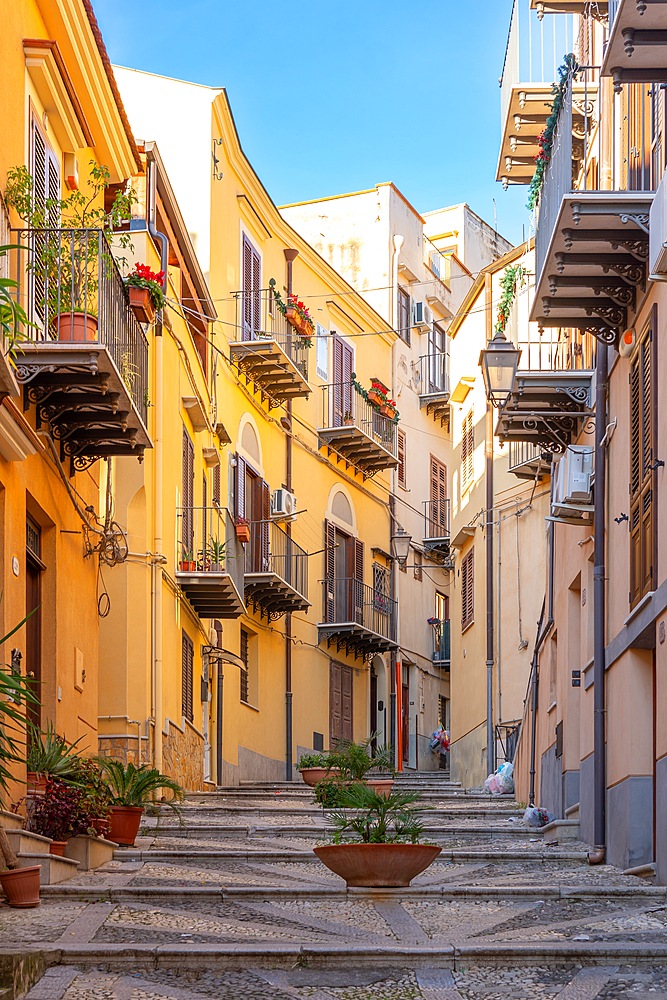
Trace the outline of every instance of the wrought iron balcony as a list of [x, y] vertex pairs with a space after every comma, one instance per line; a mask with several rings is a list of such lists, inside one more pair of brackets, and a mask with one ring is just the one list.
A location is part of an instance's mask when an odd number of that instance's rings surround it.
[[278, 406], [290, 399], [308, 396], [310, 392], [308, 381], [308, 351], [311, 345], [310, 338], [299, 333], [287, 320], [278, 307], [273, 290], [269, 288], [234, 293], [236, 301], [236, 338], [230, 345], [230, 358], [245, 379], [267, 401], [270, 407]]
[[308, 556], [304, 549], [299, 545], [275, 522], [256, 521], [250, 523], [250, 542], [246, 545], [245, 560], [245, 594], [247, 603], [257, 612], [273, 621], [288, 612], [304, 611], [311, 606], [308, 600]]
[[450, 500], [446, 499], [424, 502], [424, 528], [423, 547], [428, 552], [435, 552], [445, 556], [449, 556], [450, 548]]
[[[529, 184], [535, 171], [535, 157], [539, 154], [538, 138], [543, 131], [552, 109], [554, 84], [559, 81], [559, 68], [565, 55], [577, 48], [574, 17], [541, 19], [544, 11], [528, 0], [514, 0], [501, 82], [501, 121], [502, 135], [497, 177], [506, 187], [510, 184]], [[574, 107], [573, 126], [580, 137], [585, 113], [590, 114], [598, 92], [597, 72], [587, 71], [578, 78], [574, 85]], [[568, 4], [568, 13], [575, 13], [575, 4]], [[579, 10], [583, 9], [584, 3], [578, 3]]]
[[335, 577], [323, 581], [323, 621], [318, 624], [318, 642], [326, 641], [328, 647], [335, 644], [337, 651], [344, 649], [346, 653], [363, 658], [397, 648], [396, 627], [397, 603], [384, 592], [373, 588], [356, 579]]
[[451, 663], [450, 620], [436, 621], [432, 626], [433, 634], [433, 645], [432, 660], [433, 664], [449, 671]]
[[10, 274], [17, 282], [17, 297], [32, 323], [16, 357], [16, 379], [23, 387], [25, 406], [35, 405], [37, 427], [46, 426], [60, 445], [61, 458], [69, 457], [74, 470], [86, 469], [102, 456], [134, 456], [141, 459], [145, 448], [151, 446], [146, 426], [149, 398], [148, 375], [148, 343], [143, 330], [130, 309], [126, 290], [104, 233], [96, 229], [52, 229], [11, 231]]
[[615, 89], [620, 92], [624, 83], [667, 83], [667, 48], [665, 44], [667, 29], [667, 9], [666, 4], [652, 0], [611, 0], [609, 7], [610, 32], [602, 68], [602, 75], [613, 77]]
[[[540, 19], [546, 14], [579, 14], [585, 12], [589, 5], [590, 0], [530, 0], [531, 9], [534, 9]], [[597, 12], [603, 16], [607, 11], [608, 5], [607, 0], [597, 0], [596, 4]]]
[[243, 596], [244, 580], [244, 555], [243, 546], [237, 538], [233, 519], [226, 509], [217, 507], [188, 507], [177, 508], [178, 538], [176, 557], [176, 581], [200, 618], [235, 619], [245, 611]]
[[518, 440], [509, 440], [508, 471], [519, 477], [532, 480], [550, 474], [551, 468], [551, 454], [534, 443]]
[[419, 400], [420, 408], [425, 407], [428, 413], [433, 415], [435, 420], [440, 420], [441, 426], [449, 421], [450, 408], [449, 404], [450, 396], [449, 361], [449, 354], [445, 352], [437, 352], [422, 356], [419, 360], [420, 386]]
[[[546, 170], [538, 207], [539, 211], [536, 235], [536, 292], [530, 318], [545, 327], [576, 327], [607, 344], [614, 344], [636, 308], [639, 291], [645, 286], [647, 276], [649, 211], [664, 164], [664, 144], [659, 130], [652, 134], [653, 116], [646, 111], [631, 115], [631, 128], [626, 117], [646, 99], [630, 86], [621, 99], [614, 101], [610, 113], [612, 119], [605, 128], [585, 129], [580, 151], [575, 156], [572, 141], [572, 95], [568, 89], [556, 128], [550, 162]], [[611, 137], [609, 149], [601, 145], [602, 135]]]
[[357, 392], [350, 381], [323, 386], [323, 411], [322, 424], [318, 431], [320, 446], [325, 446], [329, 454], [333, 453], [345, 461], [347, 467], [351, 466], [362, 473], [365, 478], [371, 477], [381, 470], [397, 467], [398, 460], [397, 424]]

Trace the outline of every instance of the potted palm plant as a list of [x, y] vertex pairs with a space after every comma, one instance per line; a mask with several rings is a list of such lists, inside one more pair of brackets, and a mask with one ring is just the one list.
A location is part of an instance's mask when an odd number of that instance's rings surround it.
[[[0, 795], [4, 797], [13, 778], [10, 768], [10, 764], [19, 764], [24, 760], [22, 745], [25, 733], [25, 717], [21, 702], [37, 703], [27, 679], [16, 674], [0, 671]], [[0, 820], [0, 884], [11, 906], [25, 908], [39, 905], [40, 865], [22, 867]], [[0, 640], [0, 647], [25, 624], [25, 617], [19, 624]]]
[[67, 780], [75, 775], [79, 760], [76, 748], [82, 737], [71, 745], [64, 737], [57, 734], [50, 721], [45, 732], [40, 731], [34, 724], [28, 724], [27, 778], [28, 795], [44, 795], [47, 780], [52, 777]]
[[314, 848], [314, 853], [328, 868], [344, 879], [349, 887], [405, 887], [432, 863], [442, 850], [438, 846], [421, 842], [423, 826], [417, 817], [414, 803], [419, 799], [419, 794], [391, 792], [387, 795], [381, 794], [364, 784], [354, 783], [341, 790], [339, 797], [339, 811], [333, 814], [334, 831], [331, 844]]
[[173, 797], [168, 803], [172, 808], [176, 808], [175, 802], [183, 798], [183, 789], [176, 781], [161, 773], [158, 769], [143, 765], [136, 766], [131, 762], [125, 764], [118, 760], [107, 758], [99, 758], [98, 762], [103, 776], [111, 792], [110, 839], [123, 846], [132, 846], [136, 838], [145, 806], [157, 791], [168, 790], [173, 793]]
[[[378, 733], [373, 733], [365, 740], [358, 743], [353, 741], [339, 740], [334, 751], [329, 756], [330, 768], [337, 768], [342, 780], [350, 782], [364, 782], [375, 791], [387, 794], [391, 791], [393, 784], [393, 748], [389, 745], [381, 746], [377, 745]], [[374, 774], [370, 772], [385, 772], [385, 777], [380, 773]]]

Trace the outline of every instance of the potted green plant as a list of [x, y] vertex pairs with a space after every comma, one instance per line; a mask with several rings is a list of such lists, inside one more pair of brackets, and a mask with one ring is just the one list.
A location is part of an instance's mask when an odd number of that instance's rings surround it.
[[300, 335], [303, 339], [303, 344], [308, 347], [312, 346], [311, 338], [314, 332], [314, 323], [306, 306], [295, 294], [289, 294], [286, 303], [277, 289], [275, 279], [270, 279], [269, 285], [277, 308], [284, 315], [288, 322]]
[[27, 778], [28, 795], [37, 795], [44, 794], [47, 778], [53, 777], [65, 780], [73, 776], [76, 772], [78, 760], [76, 749], [82, 738], [71, 744], [56, 732], [50, 721], [45, 732], [40, 731], [38, 727], [28, 723]]
[[386, 796], [361, 783], [353, 783], [340, 792], [339, 803], [342, 811], [333, 814], [334, 831], [331, 844], [314, 848], [314, 853], [327, 867], [344, 879], [349, 887], [405, 887], [432, 863], [442, 850], [436, 845], [422, 843], [423, 826], [417, 816], [414, 804], [419, 798], [419, 794], [391, 792]]
[[51, 777], [47, 779], [45, 791], [43, 795], [29, 799], [27, 810], [27, 830], [52, 840], [49, 849], [51, 854], [63, 856], [68, 839], [80, 833], [86, 832], [90, 824], [90, 818], [87, 812], [83, 789]]
[[[22, 701], [37, 704], [28, 679], [16, 674], [0, 670], [0, 795], [4, 797], [14, 776], [10, 770], [10, 765], [19, 764], [25, 760], [23, 745], [26, 721]], [[11, 906], [23, 908], [39, 905], [39, 894], [41, 865], [22, 867], [0, 820], [0, 884]], [[25, 618], [0, 640], [0, 647], [20, 629], [27, 619]]]
[[51, 198], [41, 202], [35, 195], [33, 178], [24, 165], [10, 169], [5, 194], [6, 204], [14, 210], [30, 230], [28, 270], [36, 276], [35, 287], [39, 289], [39, 297], [35, 304], [38, 312], [44, 315], [49, 335], [66, 342], [94, 342], [98, 340], [97, 322], [99, 281], [108, 280], [108, 272], [114, 265], [110, 246], [112, 239], [119, 249], [131, 248], [130, 234], [117, 232], [128, 219], [135, 196], [131, 191], [117, 190], [110, 209], [105, 209], [104, 194], [110, 183], [110, 173], [107, 167], [91, 161], [89, 175], [85, 188], [72, 191], [64, 198]]
[[110, 831], [111, 792], [103, 777], [98, 763], [93, 758], [78, 758], [76, 764], [76, 772], [70, 780], [82, 791], [82, 805], [88, 821], [85, 833], [90, 836], [107, 837]]
[[[364, 782], [375, 791], [387, 794], [391, 791], [393, 784], [393, 749], [390, 745], [382, 746], [377, 745], [378, 733], [373, 733], [365, 740], [358, 743], [353, 741], [339, 740], [329, 758], [330, 766], [337, 768], [342, 780], [350, 782]], [[388, 776], [383, 777], [370, 772], [388, 772]]]
[[297, 767], [305, 783], [313, 788], [320, 782], [331, 774], [339, 774], [338, 768], [331, 766], [329, 753], [315, 753], [304, 754], [300, 757]]
[[183, 789], [176, 781], [161, 773], [158, 769], [143, 765], [136, 766], [131, 762], [125, 764], [121, 761], [109, 758], [97, 758], [104, 779], [109, 788], [112, 800], [110, 839], [120, 845], [129, 846], [133, 845], [138, 832], [144, 807], [157, 791], [168, 790], [173, 793], [173, 798], [167, 803], [176, 810], [176, 802], [183, 798]]
[[179, 571], [184, 572], [196, 572], [196, 562], [192, 551], [183, 549], [182, 557], [179, 563]]
[[146, 264], [135, 263], [134, 270], [123, 280], [128, 291], [130, 307], [139, 321], [143, 323], [153, 322], [157, 310], [164, 308], [166, 299], [163, 289], [165, 276], [163, 271], [155, 272]]
[[211, 539], [208, 543], [206, 551], [209, 562], [209, 570], [213, 572], [221, 572], [224, 564], [225, 558], [226, 542], [222, 542], [216, 539]]

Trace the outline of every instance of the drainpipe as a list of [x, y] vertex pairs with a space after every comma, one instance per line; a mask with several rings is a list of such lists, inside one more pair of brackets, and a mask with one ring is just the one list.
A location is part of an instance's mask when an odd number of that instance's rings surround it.
[[[402, 675], [400, 651], [400, 608], [398, 602], [398, 592], [399, 584], [397, 568], [394, 560], [391, 565], [391, 584], [392, 598], [395, 602], [396, 614], [396, 633], [397, 651], [392, 651], [390, 657], [390, 675], [391, 679], [390, 696], [390, 741], [394, 750], [396, 771], [403, 771], [402, 730], [401, 716], [402, 708]], [[397, 300], [399, 255], [406, 239], [401, 235], [396, 233], [393, 237], [391, 300], [391, 320], [393, 329], [398, 330], [398, 304]], [[395, 514], [397, 487], [397, 471], [392, 469], [392, 491], [389, 499], [390, 511], [390, 536], [394, 534], [397, 526]], [[401, 341], [397, 341], [392, 347], [392, 388], [396, 399], [395, 356]]]
[[596, 371], [595, 433], [594, 546], [593, 604], [594, 658], [593, 672], [594, 682], [594, 840], [595, 850], [588, 855], [590, 865], [604, 862], [606, 853], [606, 761], [605, 728], [605, 513], [606, 473], [606, 458], [605, 439], [607, 420], [608, 355], [606, 346], [599, 344], [597, 352]]
[[[285, 775], [286, 781], [293, 781], [293, 702], [292, 679], [292, 613], [286, 613], [285, 620], [285, 736], [286, 741], [285, 756]], [[285, 483], [287, 491], [291, 493], [293, 489], [292, 414], [292, 400], [289, 399], [286, 406], [286, 479]], [[287, 271], [287, 296], [292, 295], [293, 262], [298, 255], [298, 250], [287, 248], [283, 250], [286, 261]], [[286, 534], [291, 538], [291, 522], [287, 521], [285, 525]]]
[[543, 603], [537, 630], [537, 636], [531, 663], [531, 732], [529, 805], [534, 806], [535, 802], [536, 746], [536, 731], [538, 706], [539, 660], [539, 654], [543, 644], [553, 625], [554, 565], [555, 554], [554, 549], [555, 527], [554, 522], [549, 522], [549, 567], [548, 590], [548, 616], [544, 629], [542, 629], [545, 607], [545, 601]]
[[223, 756], [223, 684], [224, 680], [222, 659], [218, 656], [217, 665], [216, 717], [216, 785], [222, 786]]
[[[486, 506], [485, 526], [486, 530], [485, 546], [486, 564], [486, 695], [487, 774], [493, 773], [495, 757], [494, 746], [493, 696], [494, 638], [494, 583], [493, 576], [494, 568], [493, 549], [494, 517], [493, 416], [493, 405], [487, 400], [486, 409], [485, 434], [485, 456]], [[492, 278], [488, 273], [485, 277], [485, 294], [487, 341], [491, 340], [493, 334], [492, 323]]]

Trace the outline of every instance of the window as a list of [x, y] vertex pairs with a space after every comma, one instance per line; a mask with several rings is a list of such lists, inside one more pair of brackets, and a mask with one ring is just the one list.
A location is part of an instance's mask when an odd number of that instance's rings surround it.
[[420, 582], [422, 581], [422, 571], [423, 557], [420, 551], [414, 550], [414, 579]]
[[328, 379], [328, 334], [325, 327], [318, 323], [316, 324], [316, 368], [317, 376], [325, 381]]
[[182, 715], [192, 723], [193, 719], [193, 684], [194, 662], [194, 646], [191, 640], [184, 630], [182, 633]]
[[549, 704], [552, 705], [557, 701], [557, 632], [554, 632], [551, 637], [549, 651]]
[[182, 534], [181, 539], [182, 549], [181, 558], [193, 559], [194, 537], [194, 446], [185, 427], [183, 427], [182, 452]]
[[403, 488], [407, 488], [406, 481], [406, 435], [404, 431], [398, 430], [397, 434], [398, 452], [398, 485]]
[[430, 514], [429, 537], [446, 537], [449, 533], [447, 494], [447, 467], [438, 459], [431, 454], [430, 459]]
[[643, 336], [632, 364], [630, 373], [631, 441], [630, 472], [630, 604], [633, 608], [654, 586], [654, 551], [655, 547], [653, 505], [654, 488], [653, 451], [653, 433], [654, 411], [652, 377], [652, 362], [653, 342], [652, 331], [650, 327]]
[[471, 409], [464, 419], [462, 427], [461, 460], [461, 492], [463, 493], [472, 485], [474, 478], [474, 449], [475, 445], [474, 434], [473, 410]]
[[354, 391], [351, 384], [354, 365], [354, 352], [350, 345], [337, 334], [332, 334], [333, 371], [333, 385], [331, 421], [334, 427], [343, 426], [348, 417], [354, 416], [356, 399], [353, 401]]
[[408, 344], [410, 344], [410, 324], [411, 320], [410, 311], [410, 295], [406, 290], [399, 286], [397, 299], [398, 333], [401, 338]]
[[441, 695], [440, 694], [439, 699], [438, 724], [445, 730], [449, 730], [449, 699]]
[[219, 463], [213, 467], [212, 501], [215, 506], [220, 506], [221, 500], [221, 467]]
[[248, 704], [248, 692], [249, 686], [248, 682], [249, 664], [249, 640], [248, 632], [242, 628], [240, 632], [240, 658], [244, 665], [244, 668], [240, 670], [240, 700]]
[[259, 253], [244, 233], [242, 248], [242, 278], [243, 300], [242, 329], [242, 340], [251, 340], [261, 328], [261, 259]]
[[474, 622], [474, 546], [463, 559], [461, 567], [461, 598], [462, 602], [461, 613], [461, 626], [463, 631]]
[[373, 605], [375, 610], [383, 614], [389, 614], [389, 574], [387, 568], [375, 562], [373, 564]]

